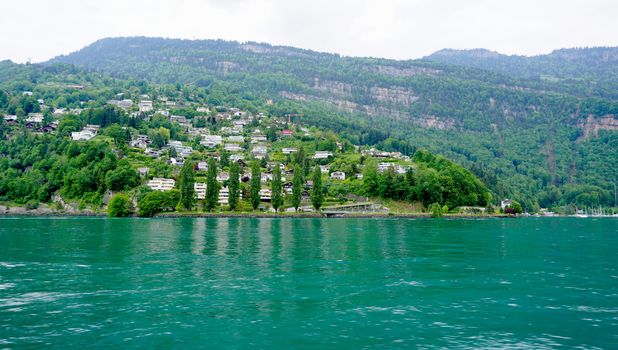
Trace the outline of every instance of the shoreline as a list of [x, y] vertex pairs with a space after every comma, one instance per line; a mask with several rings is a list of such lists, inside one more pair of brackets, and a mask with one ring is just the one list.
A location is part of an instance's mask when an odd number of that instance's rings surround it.
[[[181, 213], [169, 212], [167, 213], [158, 213], [151, 217], [141, 217], [137, 215], [131, 215], [126, 218], [153, 218], [157, 219], [174, 218], [275, 218], [306, 219], [308, 218], [319, 219], [355, 218], [382, 219], [411, 219], [424, 218], [428, 219], [432, 218], [430, 213], [345, 213], [334, 215], [329, 215], [322, 213], [233, 213]], [[35, 210], [30, 210], [26, 211], [4, 211], [0, 212], [0, 217], [69, 217], [87, 217], [108, 218], [107, 213], [93, 212], [76, 212], [72, 213], [62, 212], [43, 212]], [[500, 214], [484, 215], [460, 214], [446, 214], [440, 218], [447, 219], [455, 219], [459, 218], [466, 219], [501, 218], [514, 218], [517, 216], [512, 216]]]

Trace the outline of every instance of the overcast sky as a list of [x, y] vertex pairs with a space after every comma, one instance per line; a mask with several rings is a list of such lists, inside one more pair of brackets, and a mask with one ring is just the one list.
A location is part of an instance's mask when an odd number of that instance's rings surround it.
[[37, 62], [77, 50], [101, 38], [136, 35], [194, 39], [222, 39], [266, 42], [354, 56], [369, 56], [401, 59], [418, 58], [443, 48], [486, 48], [504, 53], [530, 55], [547, 53], [557, 48], [591, 46], [618, 46], [618, 0], [350, 0], [173, 0], [0, 0], [0, 59], [10, 59], [17, 62]]

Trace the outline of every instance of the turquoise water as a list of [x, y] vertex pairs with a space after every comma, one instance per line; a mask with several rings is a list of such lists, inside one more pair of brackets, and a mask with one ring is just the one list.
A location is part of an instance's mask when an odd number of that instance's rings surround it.
[[520, 348], [524, 349], [565, 348], [618, 348], [618, 219], [541, 218], [469, 220], [387, 219], [113, 219], [91, 218], [0, 218], [0, 348], [104, 348], [247, 348], [258, 349], [305, 348], [359, 349], [364, 348]]

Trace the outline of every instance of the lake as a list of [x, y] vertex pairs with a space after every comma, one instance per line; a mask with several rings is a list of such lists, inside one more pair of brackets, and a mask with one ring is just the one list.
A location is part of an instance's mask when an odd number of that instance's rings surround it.
[[264, 349], [310, 348], [350, 349], [371, 348], [519, 348], [523, 349], [576, 348], [618, 348], [618, 219], [537, 218], [503, 219], [286, 219], [220, 218], [111, 219], [99, 218], [5, 218], [0, 218], [0, 348], [104, 349], [117, 348], [241, 348]]

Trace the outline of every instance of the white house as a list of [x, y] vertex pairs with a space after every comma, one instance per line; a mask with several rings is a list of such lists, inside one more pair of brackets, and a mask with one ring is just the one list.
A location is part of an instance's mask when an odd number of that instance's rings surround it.
[[204, 183], [200, 183], [196, 182], [195, 181], [194, 186], [195, 195], [198, 200], [202, 200], [205, 199], [206, 189], [206, 184]]
[[254, 143], [266, 142], [267, 140], [266, 136], [262, 135], [253, 135], [251, 138], [251, 142]]
[[512, 200], [510, 199], [506, 199], [502, 201], [501, 202], [501, 207], [503, 210], [507, 207], [511, 205], [512, 205]]
[[261, 181], [262, 183], [266, 183], [268, 181], [272, 181], [273, 177], [273, 174], [271, 173], [261, 173]]
[[228, 187], [221, 187], [219, 191], [219, 198], [218, 203], [222, 205], [227, 205], [229, 202], [229, 191]]
[[229, 152], [240, 152], [244, 149], [239, 145], [234, 143], [228, 143], [224, 145], [224, 149]]
[[241, 154], [232, 154], [231, 156], [230, 154], [229, 160], [233, 162], [238, 162], [240, 160], [244, 160], [244, 156]]
[[137, 135], [137, 136], [133, 138], [130, 142], [130, 146], [133, 147], [144, 149], [148, 148], [151, 142], [150, 138], [146, 135]]
[[252, 153], [256, 159], [263, 159], [267, 154], [267, 150], [266, 146], [262, 145], [255, 145], [252, 150]]
[[285, 154], [291, 154], [297, 152], [297, 149], [295, 148], [282, 148], [282, 153]]
[[207, 162], [205, 161], [201, 161], [197, 163], [197, 167], [198, 171], [206, 171], [208, 169]]
[[150, 100], [143, 100], [139, 102], [139, 111], [142, 112], [149, 112], [153, 110], [153, 102]]
[[316, 151], [315, 156], [314, 154], [313, 159], [326, 159], [333, 156], [333, 153], [329, 151]]
[[202, 141], [199, 143], [206, 147], [212, 148], [217, 146], [221, 144], [222, 142], [222, 136], [218, 135], [205, 135], [202, 137]]
[[91, 139], [96, 136], [96, 133], [91, 130], [84, 129], [84, 130], [76, 132], [71, 132], [71, 136], [74, 141], [86, 141]]
[[379, 172], [383, 172], [388, 170], [388, 169], [396, 167], [394, 163], [386, 162], [381, 162], [380, 164], [379, 162], [377, 167]]
[[267, 201], [271, 201], [272, 195], [272, 191], [269, 189], [261, 189], [259, 192], [260, 200]]
[[227, 139], [228, 142], [235, 143], [243, 143], [244, 141], [244, 137], [239, 135], [232, 135], [234, 136], [229, 136]]
[[44, 117], [42, 113], [30, 113], [26, 119], [25, 120], [26, 123], [39, 123], [37, 124], [43, 123]]
[[147, 186], [153, 190], [161, 191], [165, 191], [173, 189], [175, 185], [175, 180], [173, 179], [159, 178], [154, 178], [149, 181], [148, 180]]
[[219, 172], [219, 173], [216, 178], [217, 181], [222, 182], [229, 180], [230, 176], [228, 172]]
[[346, 178], [346, 176], [344, 172], [340, 171], [336, 171], [330, 174], [330, 179], [339, 180], [345, 180]]
[[15, 123], [19, 120], [18, 119], [17, 115], [11, 115], [5, 114], [3, 117], [4, 121], [8, 122]]

